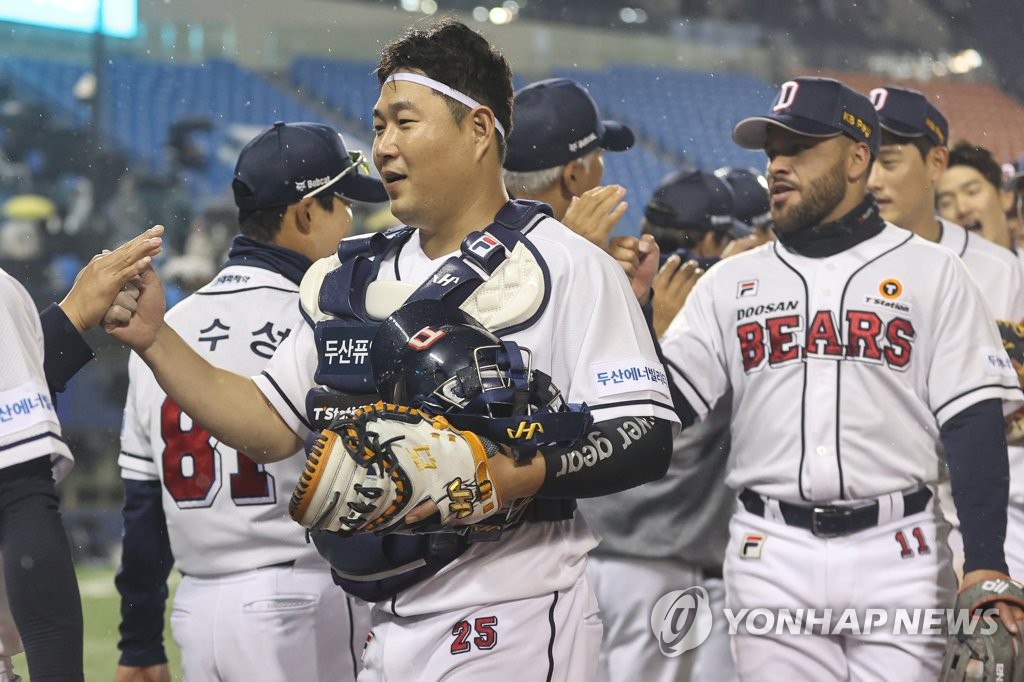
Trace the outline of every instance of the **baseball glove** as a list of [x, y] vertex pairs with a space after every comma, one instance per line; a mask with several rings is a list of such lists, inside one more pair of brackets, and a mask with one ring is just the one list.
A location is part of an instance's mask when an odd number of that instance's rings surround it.
[[400, 530], [416, 530], [403, 524], [404, 517], [423, 501], [432, 500], [438, 505], [440, 525], [469, 525], [480, 521], [501, 510], [501, 500], [492, 480], [488, 461], [497, 451], [497, 446], [469, 432], [456, 430], [443, 416], [426, 416], [415, 409], [379, 402], [352, 411], [321, 432], [308, 455], [306, 466], [292, 496], [289, 509], [292, 518], [308, 529], [333, 531], [345, 535], [368, 532], [384, 534]]
[[950, 634], [939, 682], [988, 682], [998, 680], [1009, 682], [1024, 682], [1024, 642], [1020, 634], [1012, 635], [995, 615], [982, 615], [989, 609], [993, 609], [996, 601], [1008, 601], [1024, 606], [1024, 591], [1018, 581], [1003, 579], [985, 581], [967, 588], [959, 594], [956, 605], [957, 609], [967, 609], [970, 616], [978, 620], [974, 621], [974, 627], [964, 627], [962, 632]]
[[[1024, 388], [1024, 322], [1015, 323], [999, 320], [997, 323], [1004, 347], [1016, 372], [1022, 388]], [[1024, 439], [1024, 407], [1005, 417], [1007, 441], [1012, 444], [1020, 444]]]

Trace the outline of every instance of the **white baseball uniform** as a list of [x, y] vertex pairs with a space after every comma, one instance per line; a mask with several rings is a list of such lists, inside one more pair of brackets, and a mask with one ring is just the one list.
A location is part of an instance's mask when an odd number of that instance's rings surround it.
[[[833, 254], [816, 258], [803, 256], [777, 242], [720, 263], [699, 281], [663, 339], [663, 351], [681, 391], [701, 415], [730, 386], [733, 390], [732, 455], [727, 483], [747, 499], [732, 519], [724, 572], [730, 607], [931, 608], [945, 608], [952, 604], [955, 589], [946, 537], [948, 526], [930, 500], [921, 511], [905, 515], [903, 506], [927, 499], [921, 488], [937, 483], [942, 467], [939, 430], [947, 420], [980, 401], [1000, 398], [1012, 410], [1022, 397], [990, 313], [962, 263], [953, 254], [888, 223], [878, 233]], [[732, 643], [740, 679], [917, 679], [937, 676], [945, 639], [938, 636], [895, 637], [887, 633], [833, 637], [809, 635], [755, 635], [741, 630]], [[844, 536], [826, 537], [787, 523], [785, 505], [875, 509], [876, 525]]]
[[[941, 226], [941, 231], [939, 243], [959, 256], [976, 282], [984, 300], [997, 320], [1020, 320], [1024, 318], [1024, 264], [1010, 251], [945, 219], [935, 216]], [[956, 572], [960, 575], [963, 563], [963, 544], [948, 479], [937, 487], [937, 499], [947, 520], [954, 526], [950, 533], [949, 540]], [[1006, 553], [1011, 575], [1018, 575], [1020, 570], [1024, 570], [1024, 563], [1018, 562], [1015, 567], [1010, 557], [1019, 557], [1024, 561], [1024, 554], [1016, 549], [1016, 543], [1011, 540], [1011, 532], [1024, 543], [1024, 527], [1018, 527], [1014, 520], [1015, 516], [1011, 513], [1008, 518]], [[1010, 446], [1011, 471], [1015, 460], [1019, 460], [1024, 468], [1024, 448]]]
[[[45, 456], [51, 456], [55, 481], [59, 481], [73, 468], [73, 458], [61, 435], [61, 429], [46, 381], [43, 367], [44, 349], [43, 332], [34, 302], [23, 286], [6, 272], [0, 269], [0, 333], [5, 354], [4, 362], [0, 366], [0, 469]], [[0, 592], [0, 677], [12, 680], [18, 679], [10, 665], [9, 657], [22, 651], [23, 647], [11, 613], [6, 590]]]
[[[277, 463], [261, 465], [213, 438], [167, 397], [140, 358], [133, 354], [129, 364], [129, 384], [119, 461], [124, 479], [161, 481], [163, 505], [173, 555], [183, 578], [174, 600], [171, 621], [173, 636], [181, 651], [185, 679], [310, 679], [354, 680], [369, 623], [369, 608], [350, 598], [333, 583], [328, 566], [305, 539], [303, 529], [288, 517], [288, 500], [306, 460], [302, 452]], [[298, 286], [277, 272], [257, 267], [228, 265], [207, 285], [169, 311], [165, 319], [189, 344], [213, 364], [244, 374], [257, 374], [284, 339], [303, 325], [298, 307]]]
[[[598, 541], [578, 514], [572, 520], [526, 524], [505, 533], [499, 541], [476, 543], [439, 573], [374, 606], [374, 622], [360, 679], [464, 679], [478, 675], [532, 679], [591, 680], [602, 636], [597, 605], [585, 575], [587, 553]], [[534, 369], [548, 373], [570, 403], [587, 402], [596, 421], [625, 417], [654, 416], [677, 424], [662, 367], [640, 310], [623, 271], [606, 254], [553, 219], [545, 218], [522, 231], [550, 274], [546, 307], [533, 324], [506, 337], [531, 350]], [[304, 324], [285, 341], [256, 383], [295, 433], [304, 433], [303, 416], [294, 407], [303, 405], [318, 363], [312, 328]], [[421, 251], [418, 231], [395, 253], [386, 256], [376, 278], [421, 284], [449, 257], [431, 260]], [[567, 468], [590, 466], [590, 460], [564, 462]]]

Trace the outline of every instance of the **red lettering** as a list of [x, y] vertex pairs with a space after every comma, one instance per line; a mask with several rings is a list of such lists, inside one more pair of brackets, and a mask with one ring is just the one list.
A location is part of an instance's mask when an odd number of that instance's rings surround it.
[[774, 318], [770, 318], [765, 321], [768, 330], [770, 355], [769, 361], [771, 365], [776, 365], [799, 358], [801, 348], [795, 334], [801, 329], [801, 321], [798, 315], [790, 315]]
[[885, 358], [891, 368], [903, 369], [910, 362], [912, 347], [912, 341], [915, 337], [915, 331], [910, 321], [903, 318], [895, 318], [889, 322], [886, 331], [886, 339], [889, 345], [884, 350]]
[[757, 322], [750, 322], [739, 326], [737, 330], [744, 369], [747, 372], [757, 369], [763, 364], [765, 358], [764, 335], [762, 326]]
[[872, 360], [881, 360], [881, 350], [878, 343], [881, 332], [881, 319], [873, 312], [850, 310], [846, 314], [848, 329], [847, 358], [864, 358]]
[[840, 341], [834, 319], [830, 311], [818, 311], [815, 315], [809, 328], [806, 343], [806, 353], [810, 355], [818, 355], [842, 357], [843, 353], [843, 347]]

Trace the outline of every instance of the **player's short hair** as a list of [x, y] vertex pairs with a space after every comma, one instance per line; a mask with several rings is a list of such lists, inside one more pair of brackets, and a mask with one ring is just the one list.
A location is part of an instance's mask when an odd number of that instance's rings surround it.
[[908, 137], [910, 136], [902, 136], [883, 129], [881, 136], [881, 142], [882, 146], [893, 145], [912, 146], [916, 148], [923, 159], [927, 158], [928, 153], [936, 146], [928, 137], [924, 136]]
[[[273, 241], [281, 229], [282, 223], [289, 206], [279, 206], [262, 209], [250, 210], [240, 209], [238, 213], [238, 222], [240, 233], [257, 241], [268, 243]], [[314, 195], [313, 199], [327, 212], [333, 212], [334, 204], [333, 200], [334, 194], [326, 192]]]
[[[504, 56], [481, 35], [464, 24], [450, 18], [445, 18], [426, 28], [410, 28], [402, 36], [388, 44], [383, 49], [375, 72], [381, 85], [392, 74], [402, 69], [418, 70], [427, 76], [471, 97], [490, 108], [507, 133], [512, 131], [512, 104], [513, 94], [511, 70]], [[445, 101], [456, 123], [460, 125], [468, 110], [466, 106], [445, 95], [438, 93]], [[502, 135], [496, 135], [500, 158], [504, 158], [506, 141]]]
[[[537, 196], [545, 192], [558, 182], [567, 164], [536, 171], [519, 172], [503, 169], [503, 182], [508, 193], [514, 197]], [[585, 169], [589, 172], [600, 149], [573, 160], [583, 163]]]
[[959, 165], [971, 167], [978, 171], [984, 178], [998, 190], [1002, 190], [1002, 168], [988, 149], [971, 143], [965, 140], [961, 140], [954, 145], [950, 152], [948, 166], [951, 167]]

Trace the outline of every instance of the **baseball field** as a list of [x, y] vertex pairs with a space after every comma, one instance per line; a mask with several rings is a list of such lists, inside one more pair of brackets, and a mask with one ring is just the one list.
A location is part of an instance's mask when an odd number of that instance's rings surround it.
[[[85, 638], [84, 645], [85, 679], [89, 681], [113, 681], [119, 653], [117, 648], [119, 615], [119, 600], [114, 584], [114, 568], [81, 565], [77, 571], [83, 606]], [[171, 639], [169, 627], [165, 630], [167, 639], [165, 643], [170, 661], [172, 680], [181, 680], [178, 652]], [[28, 677], [24, 654], [14, 658], [15, 669], [26, 682], [32, 678]], [[175, 571], [171, 577], [172, 596], [178, 582], [179, 576]]]

